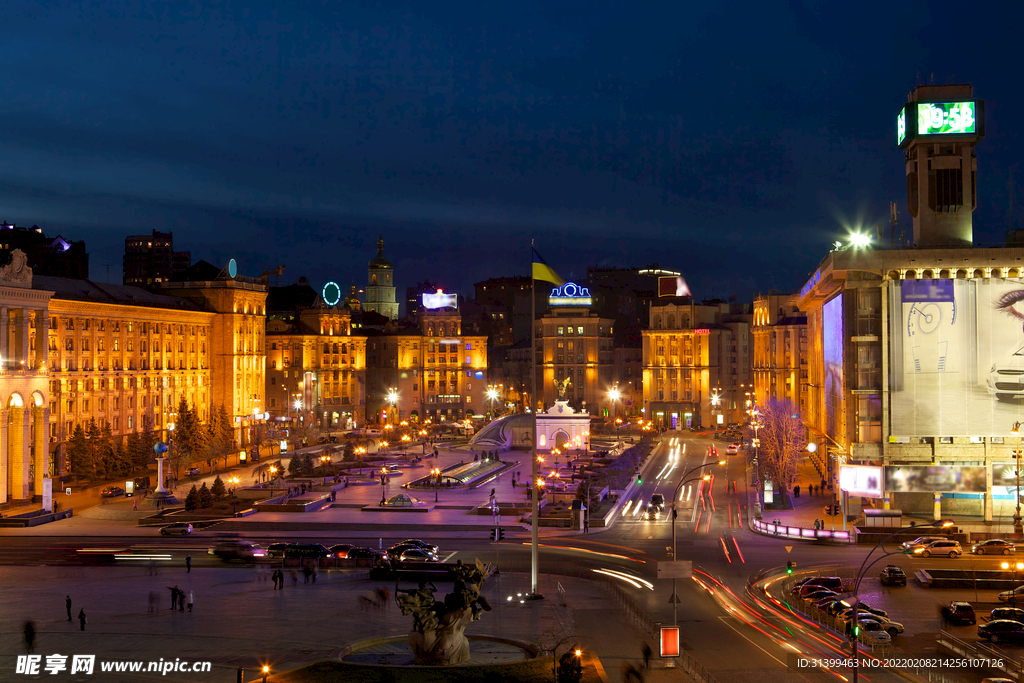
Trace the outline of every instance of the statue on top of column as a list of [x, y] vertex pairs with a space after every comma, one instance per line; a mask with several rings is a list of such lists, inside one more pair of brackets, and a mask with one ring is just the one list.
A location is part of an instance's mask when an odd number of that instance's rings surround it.
[[14, 249], [11, 253], [11, 261], [6, 265], [0, 267], [0, 283], [5, 285], [30, 288], [32, 283], [32, 276], [33, 272], [32, 268], [27, 265], [27, 256], [21, 249]]

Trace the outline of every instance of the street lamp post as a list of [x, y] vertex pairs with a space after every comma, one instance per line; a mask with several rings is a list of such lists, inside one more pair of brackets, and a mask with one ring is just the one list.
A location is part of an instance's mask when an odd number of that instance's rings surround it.
[[435, 503], [439, 502], [438, 501], [438, 491], [440, 483], [441, 476], [441, 470], [435, 467], [431, 471], [432, 478], [434, 479], [435, 497]]
[[389, 419], [393, 424], [395, 420], [395, 409], [398, 399], [398, 392], [396, 387], [389, 387], [386, 399], [390, 406], [389, 413]]
[[1014, 452], [1016, 463], [1015, 471], [1016, 483], [1015, 497], [1016, 499], [1016, 505], [1014, 517], [1014, 534], [1020, 534], [1024, 533], [1024, 524], [1022, 524], [1021, 509], [1020, 483], [1021, 465], [1021, 453], [1020, 434], [1021, 424], [1019, 421], [1014, 423], [1011, 433], [1016, 436], [1016, 448]]
[[382, 467], [380, 471], [380, 478], [382, 489], [382, 498], [380, 504], [383, 507], [386, 503], [386, 482], [387, 472], [386, 468]]
[[[865, 572], [878, 561], [892, 555], [902, 554], [902, 551], [884, 553], [869, 564], [867, 563], [874, 551], [880, 547], [884, 548], [884, 543], [904, 531], [900, 529], [880, 540], [869, 552], [862, 563], [855, 581], [853, 593], [853, 609], [852, 620], [850, 621], [851, 635], [854, 636], [851, 643], [853, 666], [853, 683], [857, 683], [859, 679], [858, 642], [859, 619], [858, 615], [859, 605], [859, 588]], [[946, 528], [952, 526], [954, 522], [947, 520], [941, 520], [914, 527], [917, 528], [940, 526]]]
[[[621, 396], [616, 382], [614, 387], [608, 392], [608, 397], [612, 404], [612, 411], [613, 409], [612, 418], [613, 422], [617, 417], [617, 403]], [[618, 436], [618, 432], [616, 430], [616, 436]]]
[[[705, 463], [690, 469], [680, 477], [680, 482], [674, 490], [672, 501], [672, 557], [673, 561], [677, 561], [677, 503], [683, 486], [691, 481], [697, 481], [706, 477], [710, 479], [710, 475], [706, 475], [693, 479], [687, 480], [686, 477], [691, 473], [709, 466], [720, 465], [726, 464], [726, 460], [719, 460], [721, 461]], [[673, 591], [672, 595], [673, 613], [673, 625], [678, 624], [677, 613], [676, 579], [673, 577]]]

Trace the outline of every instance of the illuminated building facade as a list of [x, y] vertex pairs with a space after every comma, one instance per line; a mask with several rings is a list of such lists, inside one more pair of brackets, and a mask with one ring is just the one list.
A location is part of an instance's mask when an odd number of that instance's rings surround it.
[[381, 236], [378, 241], [377, 255], [368, 263], [368, 279], [365, 291], [365, 302], [362, 308], [366, 311], [374, 311], [391, 320], [397, 319], [399, 306], [396, 299], [396, 285], [394, 279], [395, 274], [392, 262], [384, 256], [384, 240]]
[[455, 308], [445, 307], [426, 309], [421, 307], [415, 323], [405, 326], [394, 324], [381, 333], [366, 338], [367, 370], [367, 420], [396, 424], [403, 420], [422, 422], [428, 418], [435, 422], [459, 420], [486, 412], [486, 393], [488, 381], [486, 336], [479, 334], [465, 334], [461, 313]]
[[679, 429], [689, 426], [712, 427], [744, 422], [746, 394], [752, 384], [751, 375], [752, 341], [750, 331], [752, 317], [749, 306], [719, 302], [707, 302], [703, 304], [687, 303], [652, 306], [650, 310], [650, 327], [643, 332], [643, 369], [644, 413], [658, 428]]
[[352, 336], [351, 311], [338, 305], [328, 306], [319, 300], [311, 307], [297, 311], [292, 320], [272, 319], [267, 321], [267, 338], [268, 348], [266, 393], [269, 411], [274, 418], [294, 421], [303, 424], [318, 424], [323, 428], [351, 429], [365, 424], [366, 336]]
[[590, 309], [593, 304], [588, 288], [570, 282], [550, 290], [548, 301], [550, 312], [539, 319], [536, 326], [537, 396], [533, 402], [535, 410], [546, 410], [560, 396], [556, 382], [565, 386], [564, 397], [574, 409], [587, 411], [591, 415], [609, 417], [625, 414], [622, 400], [615, 401], [609, 396], [618, 378], [615, 367], [614, 320], [599, 316]]
[[759, 296], [755, 299], [751, 332], [753, 339], [753, 391], [749, 399], [760, 404], [769, 397], [786, 398], [803, 411], [806, 405], [808, 386], [807, 349], [807, 318], [790, 300], [794, 298], [789, 295], [768, 294]]

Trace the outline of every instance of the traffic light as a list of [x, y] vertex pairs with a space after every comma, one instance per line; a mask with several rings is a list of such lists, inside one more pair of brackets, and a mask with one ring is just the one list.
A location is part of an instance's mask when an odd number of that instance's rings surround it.
[[787, 563], [786, 571], [789, 576], [793, 573], [794, 563], [791, 559]]
[[852, 628], [852, 635], [854, 639], [855, 639], [859, 638], [859, 634], [860, 628], [859, 624], [854, 624]]
[[497, 529], [498, 533], [498, 540], [503, 540], [505, 535], [504, 530], [500, 527]]
[[642, 478], [638, 473], [637, 480], [637, 484], [640, 485], [642, 484]]
[[490, 538], [492, 541], [497, 540], [497, 535], [498, 529], [494, 528], [493, 527], [490, 531]]

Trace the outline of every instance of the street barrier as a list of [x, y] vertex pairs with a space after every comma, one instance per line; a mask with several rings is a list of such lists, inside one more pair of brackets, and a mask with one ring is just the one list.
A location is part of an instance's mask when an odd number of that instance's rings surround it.
[[1019, 681], [1024, 673], [1024, 660], [1010, 658], [1002, 651], [998, 650], [991, 645], [983, 642], [969, 643], [958, 638], [948, 632], [940, 630], [937, 642], [939, 648], [953, 653], [971, 661], [987, 661], [992, 668], [1000, 670]]
[[811, 529], [794, 526], [768, 523], [756, 518], [752, 521], [752, 527], [754, 531], [763, 535], [787, 539], [813, 541], [835, 541], [847, 543], [852, 543], [852, 534], [848, 531]]

